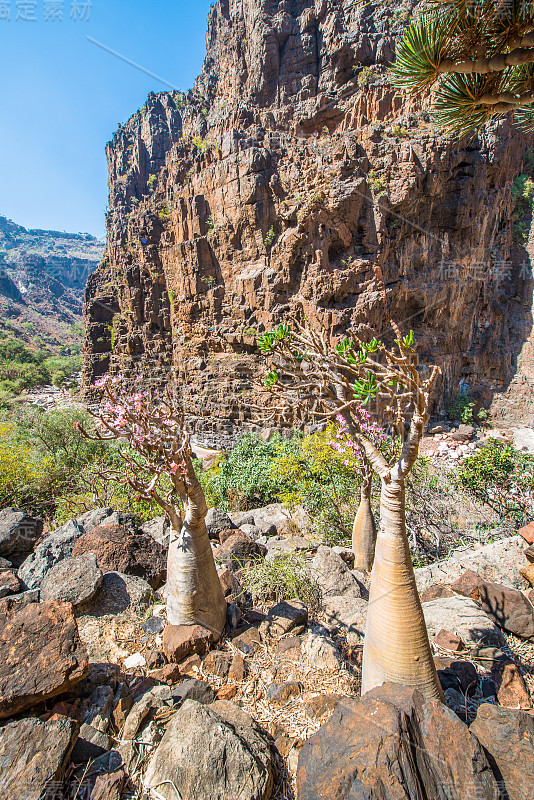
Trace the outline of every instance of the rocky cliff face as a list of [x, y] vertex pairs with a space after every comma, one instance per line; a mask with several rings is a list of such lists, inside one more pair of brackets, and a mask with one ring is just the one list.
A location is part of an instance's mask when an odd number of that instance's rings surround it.
[[165, 383], [174, 369], [197, 432], [220, 439], [252, 419], [250, 377], [258, 367], [254, 336], [293, 311], [327, 327], [333, 337], [352, 327], [363, 335], [386, 327], [387, 313], [373, 283], [374, 266], [382, 267], [391, 315], [415, 331], [422, 357], [440, 364], [444, 371], [435, 406], [463, 385], [507, 423], [534, 420], [532, 310], [529, 219], [514, 242], [512, 179], [521, 172], [527, 140], [504, 122], [491, 126], [471, 142], [459, 145], [440, 136], [426, 111], [392, 91], [384, 74], [408, 11], [338, 0], [219, 0], [208, 15], [207, 58], [193, 92], [150, 95], [145, 106], [117, 131], [107, 149], [111, 184], [107, 255], [98, 271], [89, 278], [86, 296], [87, 334], [84, 385], [87, 392], [94, 379], [109, 370]]

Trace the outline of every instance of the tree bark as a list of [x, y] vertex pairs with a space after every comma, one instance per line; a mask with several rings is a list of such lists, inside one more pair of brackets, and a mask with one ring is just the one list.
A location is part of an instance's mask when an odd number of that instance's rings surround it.
[[167, 614], [169, 623], [176, 625], [190, 625], [199, 624], [212, 631], [216, 638], [220, 637], [225, 626], [227, 605], [217, 573], [205, 521], [207, 510], [204, 494], [192, 467], [188, 466], [188, 486], [184, 521], [180, 531], [172, 531], [168, 554], [167, 581]]
[[425, 697], [443, 700], [443, 694], [438, 678], [432, 655], [421, 605], [417, 590], [405, 525], [405, 491], [403, 478], [388, 480], [382, 477], [381, 506], [381, 515], [373, 568], [363, 656], [362, 683], [362, 695], [387, 681], [415, 687], [420, 690]]
[[355, 569], [367, 572], [371, 571], [374, 559], [377, 534], [375, 521], [371, 506], [371, 492], [372, 482], [368, 481], [363, 484], [361, 490], [361, 498], [358, 510], [355, 518], [352, 536], [352, 548], [355, 558], [354, 567]]

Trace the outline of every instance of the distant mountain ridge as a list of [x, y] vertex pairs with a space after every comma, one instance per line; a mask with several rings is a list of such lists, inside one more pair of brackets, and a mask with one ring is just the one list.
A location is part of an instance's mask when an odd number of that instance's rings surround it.
[[88, 277], [97, 267], [103, 255], [105, 244], [89, 233], [70, 233], [39, 229], [27, 229], [0, 215], [0, 254], [10, 268], [23, 271], [27, 265], [41, 270], [82, 297]]
[[83, 297], [88, 277], [96, 270], [105, 250], [105, 243], [86, 233], [70, 233], [37, 229], [27, 229], [0, 215], [0, 334], [17, 337], [33, 347], [50, 349], [54, 352], [77, 352], [80, 348]]

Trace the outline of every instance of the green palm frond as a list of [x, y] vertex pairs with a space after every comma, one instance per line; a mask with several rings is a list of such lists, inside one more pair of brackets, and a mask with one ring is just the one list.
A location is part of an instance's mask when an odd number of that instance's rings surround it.
[[534, 131], [534, 109], [531, 105], [520, 109], [515, 112], [515, 122], [524, 132], [529, 133]]
[[481, 105], [477, 100], [485, 93], [495, 91], [498, 78], [475, 75], [464, 75], [453, 73], [441, 79], [433, 104], [436, 122], [447, 131], [458, 136], [468, 135], [472, 133], [490, 119], [494, 114], [492, 106]]
[[406, 31], [402, 40], [398, 45], [396, 59], [390, 71], [391, 79], [394, 86], [414, 92], [419, 92], [432, 84], [438, 76], [437, 69], [441, 60], [443, 51], [449, 37], [446, 27], [435, 17], [431, 18], [425, 16], [412, 23]]

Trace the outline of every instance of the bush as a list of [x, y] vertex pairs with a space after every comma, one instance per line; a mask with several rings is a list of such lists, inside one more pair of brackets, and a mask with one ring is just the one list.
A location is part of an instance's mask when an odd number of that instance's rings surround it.
[[280, 455], [298, 452], [301, 436], [295, 435], [290, 441], [277, 434], [268, 442], [263, 441], [253, 434], [244, 434], [239, 440], [233, 451], [216, 466], [201, 475], [201, 482], [209, 506], [215, 506], [225, 510], [247, 509], [261, 506], [278, 501], [279, 492], [291, 488], [285, 477], [273, 478], [272, 465]]
[[271, 558], [259, 560], [239, 570], [239, 579], [245, 591], [250, 592], [254, 604], [264, 607], [285, 600], [297, 599], [304, 603], [311, 612], [319, 610], [321, 599], [321, 591], [308, 565], [304, 556], [291, 553], [276, 554]]
[[477, 500], [488, 505], [503, 518], [508, 518], [515, 524], [522, 525], [531, 520], [534, 501], [534, 456], [519, 452], [511, 445], [491, 438], [486, 446], [467, 458], [457, 471], [457, 482], [470, 492]]
[[474, 420], [473, 415], [474, 402], [470, 401], [466, 392], [459, 392], [455, 398], [450, 403], [447, 408], [447, 415], [451, 421], [457, 421], [466, 424], [473, 424]]
[[[245, 510], [275, 502], [284, 503], [288, 508], [303, 507], [309, 514], [317, 534], [328, 544], [347, 544], [351, 539], [353, 521], [359, 504], [361, 479], [353, 465], [348, 463], [346, 454], [335, 449], [338, 428], [331, 423], [326, 430], [306, 436], [296, 432], [290, 440], [276, 434], [266, 443], [253, 434], [245, 434], [238, 442], [236, 448], [215, 467], [201, 473], [200, 478], [208, 504], [227, 510]], [[391, 440], [387, 438], [386, 447], [391, 447]]]
[[361, 89], [365, 88], [372, 84], [376, 81], [376, 75], [371, 67], [367, 66], [364, 66], [359, 73], [357, 79], [358, 87]]
[[265, 238], [264, 243], [265, 246], [268, 251], [270, 250], [276, 237], [275, 231], [274, 230], [274, 226], [271, 226]]
[[0, 421], [0, 508], [13, 505], [25, 508], [33, 498], [36, 485], [40, 478], [49, 471], [51, 464], [49, 458], [40, 457], [28, 443], [18, 438], [15, 425], [7, 421]]
[[514, 211], [512, 215], [513, 227], [513, 235], [514, 241], [518, 244], [524, 244], [528, 237], [528, 225], [525, 219], [525, 215], [532, 210], [534, 202], [534, 181], [526, 174], [517, 175], [512, 184], [511, 194], [514, 205]]
[[0, 391], [17, 394], [39, 385], [52, 383], [58, 386], [64, 385], [72, 375], [80, 370], [82, 365], [81, 356], [52, 356], [49, 351], [41, 349], [35, 350], [28, 347], [21, 342], [9, 337], [4, 337], [0, 342]]
[[147, 520], [159, 514], [155, 504], [137, 500], [133, 491], [121, 485], [113, 484], [98, 475], [103, 469], [112, 468], [120, 463], [116, 442], [97, 442], [85, 439], [74, 427], [74, 423], [81, 423], [90, 430], [92, 421], [88, 414], [80, 408], [67, 408], [46, 412], [37, 408], [22, 407], [11, 411], [10, 416], [0, 419], [0, 507], [16, 504], [25, 510], [50, 518], [60, 524], [98, 506], [111, 506], [119, 510], [128, 510]]

